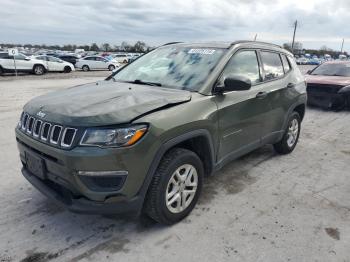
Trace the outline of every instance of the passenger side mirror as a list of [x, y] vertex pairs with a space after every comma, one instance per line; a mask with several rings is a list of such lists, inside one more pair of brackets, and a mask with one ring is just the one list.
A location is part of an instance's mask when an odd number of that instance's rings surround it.
[[222, 86], [218, 86], [216, 87], [216, 91], [221, 93], [233, 91], [240, 91], [249, 90], [251, 87], [252, 86], [251, 81], [250, 79], [243, 76], [239, 76], [238, 75], [234, 76], [229, 76], [224, 79], [224, 85]]

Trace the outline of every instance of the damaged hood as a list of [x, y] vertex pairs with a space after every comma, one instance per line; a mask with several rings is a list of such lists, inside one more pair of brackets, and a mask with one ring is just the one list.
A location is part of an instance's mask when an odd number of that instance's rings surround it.
[[314, 75], [306, 75], [305, 78], [307, 83], [313, 84], [332, 85], [341, 86], [345, 86], [350, 85], [350, 77], [336, 76], [315, 75]]
[[163, 107], [170, 106], [189, 101], [191, 100], [191, 92], [183, 90], [179, 90], [159, 87], [109, 81], [101, 81], [99, 82], [82, 85], [47, 94], [33, 99], [24, 106], [24, 111], [36, 117], [42, 118], [43, 120], [64, 125], [75, 126], [97, 126], [127, 123], [140, 116]]

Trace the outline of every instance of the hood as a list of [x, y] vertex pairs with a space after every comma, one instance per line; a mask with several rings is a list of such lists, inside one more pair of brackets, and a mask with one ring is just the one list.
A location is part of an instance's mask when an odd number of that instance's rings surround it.
[[345, 86], [350, 85], [350, 77], [334, 76], [315, 75], [306, 75], [305, 78], [307, 83], [314, 84], [334, 85], [341, 86]]
[[34, 116], [38, 116], [39, 110], [43, 119], [50, 122], [71, 126], [97, 126], [127, 123], [139, 116], [162, 107], [186, 102], [191, 100], [191, 92], [188, 91], [157, 87], [109, 81], [101, 81], [99, 82], [82, 85], [67, 89], [51, 93], [33, 99], [24, 106], [24, 111]]

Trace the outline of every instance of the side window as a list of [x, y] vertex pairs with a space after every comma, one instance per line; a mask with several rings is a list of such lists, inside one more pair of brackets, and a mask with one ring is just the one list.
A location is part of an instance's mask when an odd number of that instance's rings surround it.
[[261, 58], [265, 74], [265, 76], [264, 80], [272, 80], [280, 77], [284, 75], [284, 72], [282, 62], [279, 54], [277, 53], [262, 51], [261, 53], [260, 51], [261, 57]]
[[289, 62], [286, 56], [287, 55], [281, 54], [282, 61], [284, 69], [285, 74], [286, 73], [290, 71], [291, 69]]
[[46, 61], [46, 57], [44, 56], [40, 56], [36, 57], [36, 59]]
[[87, 57], [85, 58], [84, 59], [84, 60], [95, 61], [95, 57]]
[[0, 53], [0, 59], [10, 59], [9, 55], [7, 54], [9, 53]]
[[15, 56], [15, 59], [18, 60], [25, 60], [26, 57], [23, 55], [21, 54], [19, 54]]
[[257, 84], [255, 83], [261, 82], [261, 80], [258, 61], [257, 56], [255, 51], [251, 50], [252, 51], [241, 51], [233, 55], [233, 56], [228, 63], [225, 68], [223, 72], [222, 76], [220, 80], [221, 84], [222, 84], [224, 80], [227, 76], [234, 75], [243, 76], [248, 78], [251, 80], [252, 84]]
[[96, 61], [103, 61], [104, 63], [105, 59], [101, 57], [100, 57], [96, 57]]

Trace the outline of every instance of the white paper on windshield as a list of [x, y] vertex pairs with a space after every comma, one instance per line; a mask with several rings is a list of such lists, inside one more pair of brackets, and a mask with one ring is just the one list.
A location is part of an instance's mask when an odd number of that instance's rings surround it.
[[211, 49], [191, 49], [187, 52], [190, 54], [197, 54], [210, 55], [214, 54], [215, 50]]

